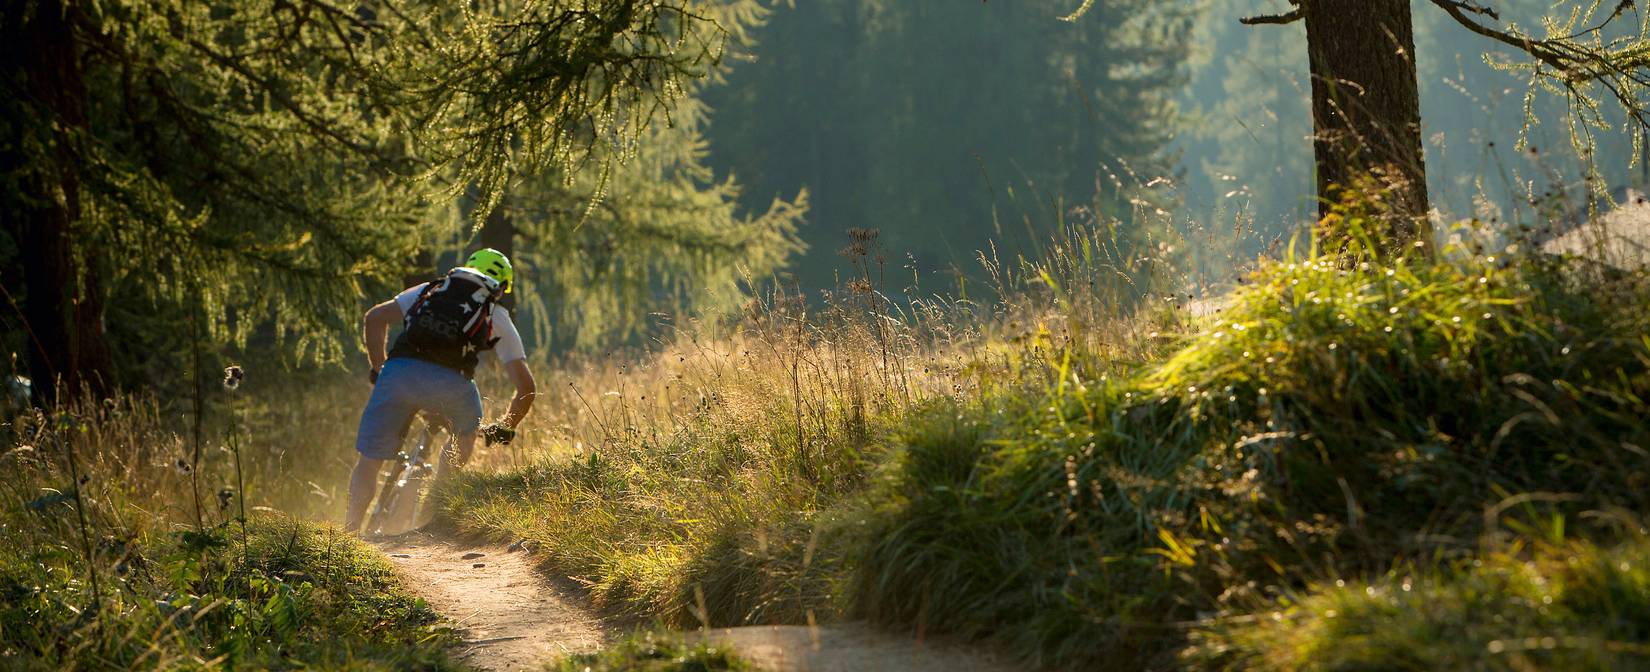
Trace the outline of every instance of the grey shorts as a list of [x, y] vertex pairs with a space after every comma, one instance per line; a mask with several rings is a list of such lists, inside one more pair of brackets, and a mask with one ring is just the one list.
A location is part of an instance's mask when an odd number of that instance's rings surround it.
[[382, 368], [371, 396], [363, 412], [358, 431], [356, 449], [363, 456], [370, 459], [391, 459], [400, 451], [406, 430], [414, 416], [420, 412], [432, 413], [446, 418], [456, 436], [475, 432], [479, 427], [483, 411], [481, 398], [473, 381], [454, 369], [416, 359], [402, 357], [388, 360]]

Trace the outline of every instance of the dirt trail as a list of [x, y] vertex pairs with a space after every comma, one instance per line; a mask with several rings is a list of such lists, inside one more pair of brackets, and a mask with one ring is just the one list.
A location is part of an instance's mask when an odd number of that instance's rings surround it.
[[[621, 629], [595, 615], [576, 589], [556, 585], [535, 570], [527, 552], [511, 552], [503, 546], [462, 544], [419, 532], [378, 544], [402, 574], [408, 587], [459, 628], [466, 644], [458, 654], [463, 661], [488, 670], [533, 670], [567, 653], [595, 651]], [[995, 672], [1013, 669], [984, 653], [964, 647], [897, 636], [856, 624], [812, 628], [800, 626], [764, 626], [718, 629], [694, 635], [727, 644], [761, 670], [772, 672], [855, 672], [880, 670], [906, 672]]]
[[597, 651], [613, 631], [589, 609], [576, 591], [553, 584], [534, 570], [527, 552], [510, 552], [503, 546], [458, 544], [425, 534], [415, 533], [378, 544], [406, 579], [407, 586], [458, 627], [466, 643], [458, 654], [463, 661], [491, 671], [538, 669], [545, 663], [570, 653]]

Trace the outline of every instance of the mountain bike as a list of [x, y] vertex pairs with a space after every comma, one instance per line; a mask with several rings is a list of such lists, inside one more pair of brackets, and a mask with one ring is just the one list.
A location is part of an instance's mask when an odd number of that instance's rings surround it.
[[[437, 459], [444, 461], [456, 453], [455, 436], [445, 418], [433, 413], [421, 412], [414, 416], [403, 433], [404, 449], [398, 453], [391, 465], [391, 472], [378, 496], [364, 529], [369, 535], [396, 536], [420, 529], [433, 518], [433, 513], [421, 508], [432, 472], [437, 472]], [[516, 431], [499, 423], [490, 423], [480, 428], [480, 437], [487, 446], [512, 443]]]
[[391, 465], [391, 472], [378, 496], [365, 529], [368, 534], [395, 536], [416, 530], [431, 519], [430, 511], [419, 511], [430, 474], [435, 471], [436, 460], [443, 460], [454, 451], [455, 438], [446, 419], [430, 413], [418, 413], [410, 422], [404, 434], [404, 449], [398, 453]]

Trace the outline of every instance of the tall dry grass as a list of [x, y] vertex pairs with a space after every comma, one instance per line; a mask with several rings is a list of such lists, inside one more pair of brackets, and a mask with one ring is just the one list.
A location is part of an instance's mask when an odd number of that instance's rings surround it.
[[[1150, 667], [1252, 658], [1182, 651], [1193, 631], [1219, 646], [1249, 646], [1262, 634], [1210, 634], [1264, 612], [1279, 596], [1412, 563], [1450, 577], [1457, 558], [1475, 558], [1483, 508], [1518, 493], [1547, 489], [1587, 494], [1589, 503], [1540, 511], [1576, 522], [1601, 507], [1634, 503], [1650, 342], [1643, 342], [1646, 281], [1588, 261], [1556, 258], [1487, 230], [1466, 226], [1434, 257], [1389, 258], [1367, 234], [1379, 221], [1355, 198], [1339, 213], [1350, 234], [1334, 252], [1300, 245], [1242, 271], [1234, 291], [1198, 288], [1206, 275], [1186, 272], [1186, 236], [1124, 236], [1106, 225], [1069, 225], [1038, 260], [984, 258], [989, 287], [945, 300], [886, 291], [875, 252], [848, 249], [857, 270], [843, 290], [814, 305], [776, 289], [735, 321], [683, 323], [646, 353], [572, 362], [552, 375], [547, 414], [557, 419], [511, 464], [492, 474], [473, 474], [443, 495], [444, 519], [460, 530], [526, 542], [549, 570], [584, 581], [608, 607], [682, 626], [873, 618], [898, 627], [988, 638], [1038, 664], [1079, 668], [1105, 661]], [[1605, 549], [1619, 540], [1604, 526], [1573, 524], [1569, 528]], [[1586, 638], [1571, 620], [1546, 625]]]
[[936, 405], [986, 406], [994, 400], [1124, 371], [1132, 363], [1170, 347], [1172, 335], [1196, 320], [1188, 308], [1188, 276], [1175, 273], [1174, 245], [1157, 238], [1125, 236], [1117, 224], [1072, 223], [1049, 241], [1043, 259], [982, 257], [986, 285], [954, 297], [892, 290], [875, 231], [853, 230], [843, 254], [849, 269], [843, 287], [810, 300], [783, 285], [770, 289], [733, 318], [666, 323], [663, 335], [644, 351], [563, 360], [542, 375], [534, 419], [516, 445], [479, 458], [478, 469], [441, 494], [442, 519], [459, 530], [527, 544], [549, 570], [585, 582], [609, 608], [685, 626], [816, 621], [843, 615], [849, 526], [836, 519], [869, 489], [911, 422]]

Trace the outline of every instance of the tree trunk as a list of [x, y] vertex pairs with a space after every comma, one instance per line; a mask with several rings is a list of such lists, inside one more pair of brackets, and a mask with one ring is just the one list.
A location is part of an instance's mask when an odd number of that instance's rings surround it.
[[1387, 193], [1381, 204], [1389, 216], [1386, 244], [1402, 245], [1419, 239], [1430, 246], [1427, 187], [1420, 135], [1421, 120], [1410, 0], [1307, 0], [1303, 5], [1312, 77], [1312, 105], [1315, 130], [1314, 142], [1320, 214], [1327, 215], [1339, 198], [1336, 190], [1372, 176]]
[[[512, 215], [508, 213], [509, 198], [505, 197], [490, 213], [475, 238], [475, 245], [468, 252], [483, 248], [494, 248], [515, 263], [513, 243], [516, 235], [516, 226]], [[498, 302], [508, 309], [514, 310], [516, 294], [512, 291]]]
[[[84, 389], [100, 396], [113, 388], [112, 359], [103, 323], [104, 301], [94, 258], [76, 238], [76, 225], [80, 216], [79, 165], [74, 136], [88, 129], [87, 95], [72, 27], [61, 0], [44, 0], [34, 3], [15, 3], [5, 12], [5, 61], [22, 74], [24, 100], [18, 102], [27, 113], [14, 130], [26, 144], [7, 147], [6, 167], [20, 176], [21, 192], [6, 207], [17, 219], [12, 225], [20, 245], [26, 292], [24, 315], [29, 329], [28, 358], [38, 402], [49, 403], [60, 393], [72, 394]], [[45, 151], [30, 155], [30, 144]]]
[[412, 258], [413, 269], [410, 274], [403, 276], [403, 289], [412, 287], [422, 283], [431, 281], [438, 272], [434, 255], [428, 248], [421, 247]]

